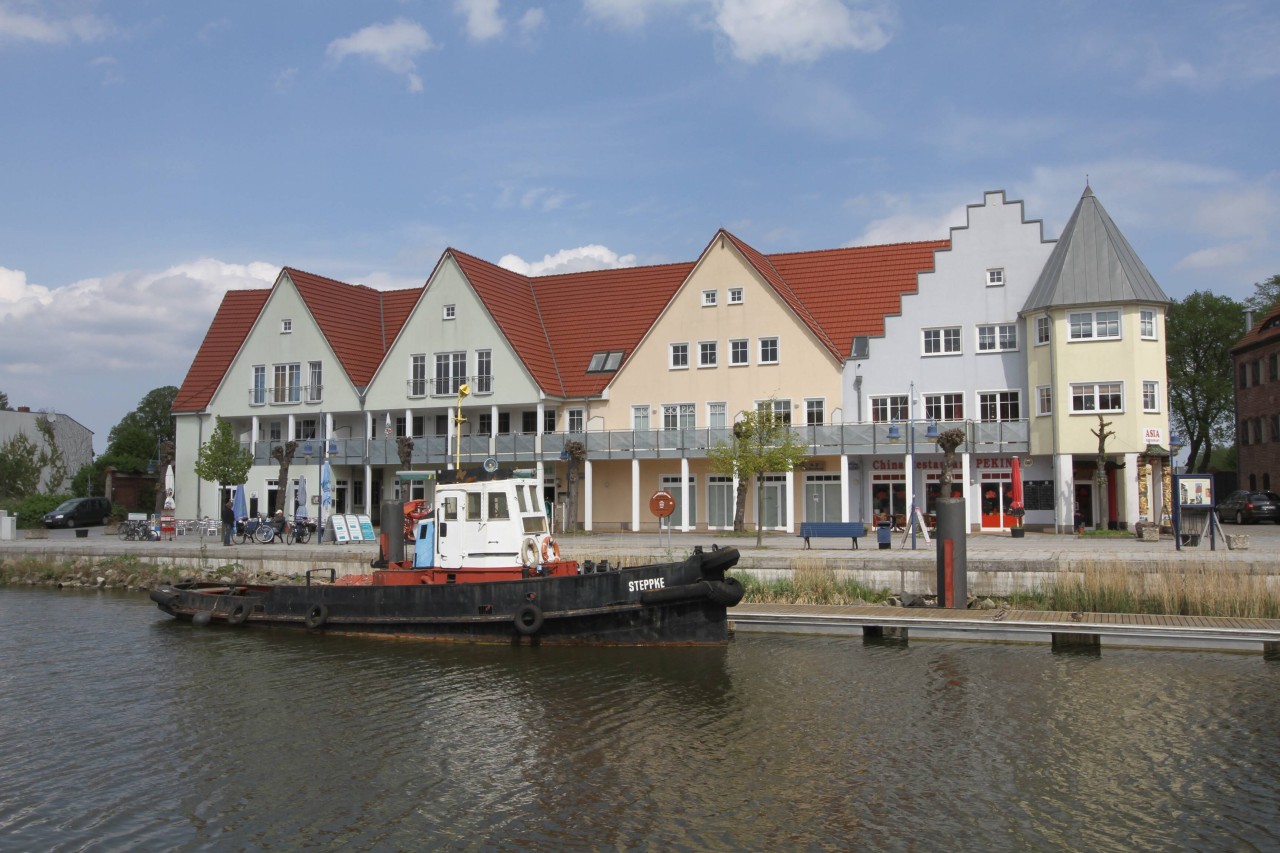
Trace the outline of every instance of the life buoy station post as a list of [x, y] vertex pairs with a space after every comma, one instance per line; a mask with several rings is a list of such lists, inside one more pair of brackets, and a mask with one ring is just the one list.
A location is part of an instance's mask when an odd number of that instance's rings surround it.
[[659, 490], [652, 495], [649, 503], [650, 511], [659, 521], [660, 531], [664, 520], [668, 521], [666, 526], [669, 548], [671, 541], [671, 529], [669, 519], [675, 509], [675, 498], [669, 491]]

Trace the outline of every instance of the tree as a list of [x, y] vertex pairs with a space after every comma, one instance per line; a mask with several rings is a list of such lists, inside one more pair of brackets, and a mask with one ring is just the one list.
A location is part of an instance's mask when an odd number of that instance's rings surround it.
[[34, 442], [23, 433], [19, 432], [0, 445], [0, 499], [21, 499], [37, 493], [43, 467], [40, 451]]
[[1166, 351], [1169, 385], [1169, 402], [1172, 427], [1181, 431], [1189, 448], [1188, 469], [1205, 472], [1216, 441], [1227, 440], [1233, 434], [1234, 404], [1234, 374], [1230, 348], [1242, 336], [1244, 307], [1228, 297], [1197, 291], [1171, 306], [1168, 314]]
[[0, 391], [0, 411], [6, 411], [10, 409], [7, 393]]
[[[162, 386], [147, 393], [135, 409], [124, 416], [108, 435], [108, 445], [116, 443], [118, 431], [137, 429], [150, 436], [152, 448], [165, 441], [173, 441], [175, 437], [174, 418], [172, 414], [173, 403], [179, 389], [174, 386]], [[147, 459], [153, 458], [149, 453]]]
[[[203, 480], [218, 483], [224, 487], [244, 483], [253, 462], [253, 456], [247, 449], [243, 448], [233, 432], [231, 424], [219, 416], [215, 428], [208, 441], [200, 447], [194, 468], [198, 477]], [[287, 467], [283, 470], [287, 475]]]
[[[273, 447], [270, 454], [279, 464], [277, 500], [278, 504], [276, 508], [289, 510], [287, 514], [292, 514], [293, 507], [285, 507], [285, 499], [288, 494], [289, 474], [291, 463], [297, 448], [297, 441], [291, 440], [284, 444]], [[243, 482], [248, 473], [248, 465], [245, 470], [238, 482]], [[244, 452], [251, 465], [252, 460], [247, 450]]]
[[1251, 296], [1244, 300], [1244, 306], [1255, 313], [1255, 321], [1259, 320], [1273, 309], [1280, 304], [1280, 273], [1260, 282], [1255, 283], [1255, 293]]
[[38, 460], [42, 468], [47, 472], [45, 489], [47, 494], [52, 495], [63, 494], [69, 473], [66, 458], [58, 442], [53, 422], [48, 414], [41, 414], [36, 421], [36, 427], [45, 441], [47, 449], [41, 452]]
[[1096, 526], [1100, 530], [1107, 529], [1110, 514], [1109, 501], [1108, 476], [1106, 469], [1107, 456], [1106, 447], [1107, 440], [1115, 435], [1114, 431], [1107, 428], [1112, 425], [1113, 421], [1104, 421], [1103, 414], [1098, 414], [1099, 426], [1097, 430], [1090, 430], [1098, 439], [1098, 451], [1095, 476], [1100, 506], [1100, 517]]
[[[748, 483], [752, 478], [756, 478], [756, 506], [761, 507], [764, 483], [761, 474], [794, 470], [807, 455], [807, 448], [801, 444], [787, 421], [776, 413], [773, 400], [768, 400], [753, 411], [744, 412], [741, 420], [734, 424], [731, 442], [719, 442], [709, 452], [711, 467], [717, 473], [738, 478], [734, 525], [735, 532], [745, 532], [745, 508]], [[757, 525], [756, 546], [762, 545], [762, 525]]]

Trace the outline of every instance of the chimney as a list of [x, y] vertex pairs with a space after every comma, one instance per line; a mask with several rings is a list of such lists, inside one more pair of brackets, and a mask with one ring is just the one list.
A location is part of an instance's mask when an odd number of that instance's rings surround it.
[[1245, 325], [1245, 330], [1246, 334], [1253, 329], [1253, 316], [1254, 312], [1250, 309], [1246, 309], [1244, 313]]

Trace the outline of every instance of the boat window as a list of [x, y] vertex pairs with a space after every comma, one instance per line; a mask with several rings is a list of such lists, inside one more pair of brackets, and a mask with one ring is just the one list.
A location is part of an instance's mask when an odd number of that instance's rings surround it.
[[538, 500], [536, 487], [531, 484], [526, 486], [529, 492], [530, 506], [530, 512], [542, 512], [541, 506]]
[[525, 494], [523, 488], [517, 485], [515, 490], [519, 512], [523, 515], [524, 513], [528, 512], [526, 505]]
[[487, 518], [491, 520], [502, 520], [509, 519], [507, 496], [504, 492], [491, 492], [488, 496], [488, 511]]
[[546, 528], [545, 517], [541, 515], [527, 515], [522, 518], [525, 534], [533, 534], [546, 532]]
[[469, 492], [467, 495], [467, 520], [481, 520], [481, 494], [477, 492]]
[[458, 520], [458, 502], [456, 496], [450, 496], [443, 499], [440, 509], [442, 520]]

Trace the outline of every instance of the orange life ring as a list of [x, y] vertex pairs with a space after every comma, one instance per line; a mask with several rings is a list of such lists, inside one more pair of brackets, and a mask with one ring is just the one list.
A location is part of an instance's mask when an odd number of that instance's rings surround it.
[[558, 543], [553, 538], [549, 537], [543, 541], [541, 552], [544, 563], [559, 562], [561, 554]]

